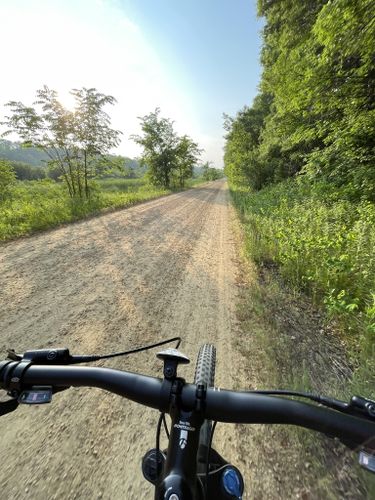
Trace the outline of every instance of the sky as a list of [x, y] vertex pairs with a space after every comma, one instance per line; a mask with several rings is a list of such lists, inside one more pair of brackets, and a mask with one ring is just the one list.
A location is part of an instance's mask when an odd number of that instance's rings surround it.
[[118, 103], [109, 109], [113, 127], [123, 132], [122, 141], [116, 152], [132, 158], [140, 155], [141, 150], [128, 136], [140, 133], [138, 118], [160, 107], [162, 116], [174, 120], [177, 133], [190, 135], [205, 150], [201, 161], [212, 161], [215, 167], [223, 167], [223, 112], [233, 115], [245, 105], [250, 105], [257, 92], [261, 69], [259, 61], [261, 20], [256, 18], [256, 0], [0, 0], [0, 36], [2, 76], [0, 87], [0, 115], [4, 116], [4, 103], [14, 99], [30, 105], [35, 99], [35, 91], [45, 85], [58, 91], [61, 102], [68, 107], [74, 106], [69, 90], [73, 88], [94, 87], [103, 93], [113, 95]]

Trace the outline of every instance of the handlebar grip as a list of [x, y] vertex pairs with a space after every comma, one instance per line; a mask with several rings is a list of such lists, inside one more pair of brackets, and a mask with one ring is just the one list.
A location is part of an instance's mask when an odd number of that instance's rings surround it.
[[14, 367], [16, 367], [19, 363], [19, 362], [11, 360], [5, 360], [0, 362], [0, 389], [2, 389], [7, 390], [8, 388], [9, 379], [10, 375], [12, 372]]
[[5, 387], [5, 381], [3, 380], [6, 366], [13, 362], [11, 361], [13, 360], [3, 360], [5, 361], [0, 361], [0, 389], [6, 388]]
[[349, 415], [333, 410], [298, 401], [272, 396], [242, 392], [208, 389], [206, 400], [206, 418], [223, 422], [240, 423], [264, 423], [296, 425], [311, 429], [343, 440], [349, 441], [356, 445], [364, 445], [370, 449], [375, 449], [375, 422]]

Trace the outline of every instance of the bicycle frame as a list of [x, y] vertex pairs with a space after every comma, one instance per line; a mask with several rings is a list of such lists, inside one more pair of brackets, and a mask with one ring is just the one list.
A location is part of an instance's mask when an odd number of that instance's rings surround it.
[[176, 407], [171, 411], [172, 422], [166, 461], [162, 477], [156, 486], [155, 497], [157, 500], [166, 498], [168, 491], [172, 491], [179, 498], [197, 498], [198, 494], [197, 459], [200, 430], [204, 419], [199, 411], [185, 411]]

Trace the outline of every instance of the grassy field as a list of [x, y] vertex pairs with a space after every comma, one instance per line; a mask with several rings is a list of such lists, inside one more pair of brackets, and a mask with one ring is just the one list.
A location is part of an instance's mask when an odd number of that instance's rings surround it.
[[[21, 236], [30, 234], [36, 231], [43, 230], [80, 219], [107, 209], [113, 209], [124, 208], [143, 201], [169, 194], [173, 191], [151, 186], [142, 179], [131, 179], [111, 178], [98, 181], [89, 201], [73, 200], [69, 197], [63, 185], [48, 179], [36, 181], [19, 181], [13, 186], [9, 197], [0, 204], [0, 241], [4, 241]], [[203, 181], [195, 179], [186, 186], [189, 187]]]
[[136, 192], [141, 188], [147, 186], [146, 181], [142, 178], [133, 178], [129, 179], [121, 178], [109, 178], [105, 179], [102, 179], [97, 182], [100, 187], [100, 189], [106, 192]]

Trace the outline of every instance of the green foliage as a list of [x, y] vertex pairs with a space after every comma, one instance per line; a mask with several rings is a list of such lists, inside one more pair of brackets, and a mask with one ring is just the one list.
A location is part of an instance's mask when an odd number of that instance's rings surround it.
[[105, 171], [101, 173], [101, 178], [140, 178], [144, 176], [146, 169], [140, 165], [140, 164], [137, 160], [126, 157], [119, 155], [107, 155], [109, 158], [109, 163]]
[[197, 161], [201, 151], [196, 143], [186, 135], [179, 138], [173, 128], [173, 122], [169, 119], [160, 117], [160, 110], [158, 107], [156, 110], [140, 118], [143, 136], [133, 134], [132, 139], [144, 149], [141, 158], [141, 163], [147, 166], [147, 175], [151, 183], [156, 186], [162, 186], [168, 190], [172, 183], [184, 186], [185, 180], [193, 176], [193, 168]]
[[97, 181], [100, 189], [107, 192], [112, 191], [129, 192], [138, 191], [142, 187], [147, 187], [147, 181], [143, 178], [104, 178]]
[[46, 164], [49, 159], [47, 155], [42, 151], [36, 148], [28, 147], [27, 148], [23, 147], [21, 143], [2, 139], [0, 139], [0, 157], [8, 160], [13, 163], [14, 162], [18, 162], [32, 166], [37, 167], [41, 167]]
[[9, 163], [5, 161], [0, 159], [0, 202], [5, 200], [8, 196], [10, 192], [10, 187], [16, 182], [16, 177], [13, 168]]
[[369, 354], [375, 346], [375, 319], [374, 308], [375, 284], [375, 206], [367, 201], [356, 203], [343, 199], [329, 184], [321, 183], [312, 187], [304, 182], [287, 181], [264, 189], [256, 194], [245, 188], [233, 188], [232, 192], [234, 201], [242, 216], [247, 232], [247, 247], [252, 258], [261, 263], [274, 262], [278, 264], [280, 271], [293, 286], [302, 289], [313, 297], [316, 302], [325, 305], [328, 313], [342, 324], [347, 338], [351, 345]]
[[[258, 12], [265, 20], [261, 58], [263, 71], [258, 95], [250, 108], [246, 107], [233, 118], [226, 117], [225, 172], [231, 182], [233, 199], [245, 225], [247, 251], [256, 262], [277, 268], [291, 289], [306, 292], [323, 308], [341, 334], [350, 354], [354, 373], [351, 382], [345, 381], [346, 389], [352, 393], [367, 394], [373, 398], [375, 383], [375, 149], [375, 24], [372, 15], [374, 0], [321, 0], [309, 1], [287, 0], [258, 0]], [[313, 346], [315, 320], [310, 329], [301, 320], [304, 314], [299, 312], [297, 322], [302, 341], [283, 348], [284, 340], [270, 317], [271, 329], [258, 336], [262, 339], [268, 337], [268, 349], [263, 349], [265, 361], [274, 367], [277, 384], [296, 369], [293, 357], [303, 344], [310, 346], [302, 360], [309, 362], [309, 352], [318, 350], [324, 360], [325, 344], [331, 346], [334, 342], [321, 336], [322, 341]], [[269, 317], [273, 302], [267, 301], [264, 317]], [[313, 358], [311, 373], [315, 378], [319, 371]], [[289, 335], [291, 316], [288, 310], [286, 321]], [[254, 340], [254, 321], [252, 316], [250, 329]], [[301, 373], [297, 366], [296, 372], [301, 380]]]
[[[373, 357], [375, 330], [374, 311], [375, 257], [375, 170], [374, 166], [375, 122], [375, 103], [373, 91], [375, 84], [375, 24], [369, 17], [373, 0], [317, 0], [313, 2], [258, 0], [258, 11], [265, 19], [261, 58], [263, 69], [259, 95], [255, 99], [251, 108], [244, 108], [234, 118], [226, 117], [225, 171], [234, 188], [233, 194], [236, 205], [243, 215], [247, 225], [249, 250], [255, 261], [276, 263], [293, 286], [304, 290], [325, 307], [329, 314], [340, 322], [347, 339], [362, 352], [366, 372]], [[297, 177], [298, 181], [285, 182], [286, 178]]]
[[[241, 179], [256, 189], [302, 172], [308, 175], [311, 180], [323, 179], [339, 187], [346, 186], [354, 198], [375, 199], [375, 171], [373, 162], [375, 137], [375, 102], [373, 94], [375, 83], [375, 23], [368, 17], [373, 7], [373, 0], [319, 0], [312, 2], [300, 2], [296, 0], [272, 1], [258, 0], [259, 13], [265, 17], [262, 54], [263, 71], [259, 96], [255, 99], [252, 107], [243, 109], [234, 119], [225, 120], [228, 132], [225, 153], [226, 175], [236, 183]], [[264, 104], [259, 115], [261, 100]]]
[[7, 130], [3, 135], [14, 133], [18, 134], [22, 141], [23, 146], [37, 148], [43, 151], [49, 158], [48, 165], [55, 173], [58, 169], [61, 178], [66, 184], [69, 194], [73, 198], [89, 198], [90, 194], [89, 181], [107, 169], [111, 159], [107, 156], [107, 152], [118, 144], [120, 132], [110, 128], [110, 119], [108, 115], [103, 109], [106, 105], [115, 103], [115, 99], [111, 96], [104, 95], [91, 88], [73, 89], [71, 93], [75, 99], [75, 111], [66, 110], [58, 100], [57, 92], [45, 86], [37, 91], [37, 100], [33, 106], [27, 106], [20, 102], [12, 101], [6, 104], [10, 107], [11, 113], [2, 124], [6, 126]]
[[137, 179], [116, 179], [100, 180], [94, 193], [89, 199], [71, 198], [68, 194], [65, 186], [61, 183], [57, 183], [50, 179], [18, 182], [11, 186], [10, 196], [0, 203], [0, 240], [6, 240], [73, 221], [80, 219], [94, 213], [98, 213], [105, 209], [113, 209], [126, 207], [145, 200], [168, 194], [166, 190], [154, 188]]
[[220, 169], [216, 169], [216, 168], [210, 166], [210, 162], [206, 162], [202, 167], [202, 175], [204, 180], [207, 181], [213, 181], [224, 177], [224, 171]]
[[[23, 147], [21, 143], [2, 139], [0, 139], [0, 158], [7, 160], [11, 163], [15, 170], [18, 180], [35, 180], [44, 178], [47, 176], [56, 180], [62, 175], [58, 167], [47, 166], [49, 159], [48, 155], [42, 151], [31, 147]], [[106, 155], [108, 162], [104, 171], [100, 172], [101, 177], [120, 177], [129, 178], [142, 177], [145, 173], [146, 169], [140, 165], [137, 160], [119, 155]]]
[[246, 107], [242, 110], [238, 112], [235, 119], [224, 114], [224, 127], [227, 132], [224, 158], [225, 166], [225, 173], [232, 182], [249, 184], [257, 190], [270, 179], [271, 173], [267, 165], [259, 160], [259, 147], [265, 118], [269, 112], [270, 107], [272, 100], [271, 96], [267, 94], [261, 94], [255, 98], [253, 106], [250, 108]]
[[[110, 116], [102, 109], [109, 104], [113, 105], [116, 101], [114, 97], [102, 94], [98, 92], [93, 88], [72, 89], [71, 94], [74, 96], [76, 104], [73, 119], [73, 131], [75, 142], [74, 146], [75, 162], [78, 178], [83, 177], [84, 190], [86, 199], [90, 197], [89, 180], [94, 178], [106, 171], [111, 161], [111, 158], [107, 155], [108, 151], [119, 144], [119, 138], [120, 132], [110, 127]], [[119, 168], [119, 164], [115, 161], [112, 167]]]
[[32, 180], [43, 179], [47, 177], [47, 173], [46, 168], [33, 166], [26, 163], [21, 162], [17, 161], [8, 161], [7, 163], [12, 167], [16, 176], [17, 180]]
[[194, 170], [194, 166], [198, 161], [200, 155], [202, 151], [198, 146], [192, 139], [185, 135], [178, 139], [176, 155], [176, 167], [173, 173], [174, 181], [174, 185], [178, 185], [181, 188], [185, 186], [186, 180], [193, 177]]
[[177, 144], [177, 137], [173, 129], [173, 122], [168, 119], [160, 117], [160, 109], [159, 108], [140, 119], [143, 136], [133, 135], [132, 139], [143, 148], [143, 153], [141, 159], [142, 164], [147, 165], [148, 169], [147, 174], [152, 184], [157, 185], [161, 185], [167, 188], [170, 186], [172, 172], [175, 167]]
[[[169, 194], [171, 190], [155, 187], [147, 183], [145, 178], [114, 178], [98, 179], [92, 187], [92, 192], [89, 199], [73, 198], [69, 196], [65, 185], [54, 181], [50, 179], [16, 182], [13, 175], [12, 182], [9, 186], [8, 196], [0, 203], [0, 241], [3, 241], [70, 222], [81, 219], [90, 215], [99, 213], [104, 210], [111, 210], [127, 207], [140, 202]], [[202, 183], [204, 179], [200, 178], [188, 182], [189, 187]], [[2, 170], [0, 161], [0, 180]]]

